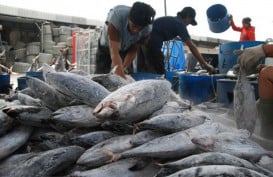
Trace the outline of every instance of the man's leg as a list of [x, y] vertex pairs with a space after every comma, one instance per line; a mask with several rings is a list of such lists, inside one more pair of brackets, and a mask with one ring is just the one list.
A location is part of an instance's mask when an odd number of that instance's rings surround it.
[[112, 61], [111, 58], [109, 50], [109, 48], [98, 46], [97, 52], [96, 55], [96, 65], [95, 74], [106, 74], [110, 72], [111, 68]]
[[259, 97], [260, 97], [256, 104], [258, 112], [258, 116], [260, 124], [260, 127], [257, 133], [262, 137], [268, 139], [273, 140], [273, 135], [272, 131], [273, 127], [273, 66], [269, 66], [264, 68], [260, 71], [259, 78]]

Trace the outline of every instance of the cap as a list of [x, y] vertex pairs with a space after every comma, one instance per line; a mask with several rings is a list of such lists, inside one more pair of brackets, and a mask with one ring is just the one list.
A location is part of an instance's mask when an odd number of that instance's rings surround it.
[[191, 7], [185, 7], [180, 11], [182, 12], [178, 12], [177, 15], [183, 18], [187, 17], [191, 17], [192, 19], [192, 23], [190, 24], [194, 26], [197, 25], [197, 23], [195, 19], [196, 14], [195, 10]]
[[152, 23], [154, 19], [155, 13], [156, 13], [154, 9], [149, 5], [142, 2], [135, 2], [132, 7], [129, 13], [129, 19], [136, 25], [142, 26], [143, 27]]
[[244, 17], [246, 18], [243, 18], [242, 22], [245, 23], [246, 23], [250, 24], [251, 20], [252, 19], [248, 17]]

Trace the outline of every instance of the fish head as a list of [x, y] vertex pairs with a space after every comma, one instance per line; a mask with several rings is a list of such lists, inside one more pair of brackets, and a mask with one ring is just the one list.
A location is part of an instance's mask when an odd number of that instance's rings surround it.
[[118, 117], [119, 113], [118, 111], [116, 102], [112, 101], [108, 101], [106, 102], [102, 102], [97, 105], [93, 111], [93, 115], [98, 119], [107, 119], [111, 118], [111, 119], [113, 118], [114, 119]]
[[198, 136], [191, 139], [192, 143], [193, 143], [199, 148], [203, 150], [209, 151], [213, 150], [213, 149], [215, 142], [214, 138], [213, 138], [210, 136], [202, 135], [204, 136], [199, 136], [198, 138]]

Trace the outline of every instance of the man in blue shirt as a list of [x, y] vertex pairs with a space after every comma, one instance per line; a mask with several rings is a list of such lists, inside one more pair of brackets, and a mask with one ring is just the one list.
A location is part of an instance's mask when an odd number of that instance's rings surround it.
[[199, 62], [204, 69], [208, 70], [209, 73], [214, 73], [216, 72], [214, 67], [207, 63], [196, 47], [193, 43], [187, 29], [187, 25], [191, 24], [193, 26], [197, 25], [195, 18], [196, 14], [195, 10], [191, 7], [186, 7], [176, 14], [178, 15], [174, 17], [170, 16], [166, 16], [158, 18], [154, 21], [152, 30], [150, 38], [146, 46], [141, 48], [141, 49], [138, 53], [138, 71], [154, 73], [159, 74], [165, 74], [164, 60], [164, 56], [161, 50], [164, 41], [168, 41], [178, 37], [188, 46], [191, 52]]
[[100, 37], [99, 42], [98, 48], [96, 56], [96, 74], [105, 73], [109, 73], [112, 67], [116, 67], [114, 72], [120, 76], [125, 78], [125, 74], [124, 71], [128, 69], [136, 55], [138, 48], [149, 35], [152, 28], [151, 24], [153, 21], [155, 15], [155, 11], [150, 5], [140, 2], [135, 2], [132, 7], [121, 5], [117, 6], [110, 10]]

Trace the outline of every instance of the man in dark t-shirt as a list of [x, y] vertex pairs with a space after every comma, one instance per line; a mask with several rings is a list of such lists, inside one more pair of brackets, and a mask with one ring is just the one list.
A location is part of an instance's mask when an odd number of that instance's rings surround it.
[[144, 46], [138, 51], [137, 66], [138, 71], [142, 72], [146, 72], [160, 74], [165, 74], [164, 60], [164, 56], [161, 50], [164, 41], [168, 41], [178, 37], [188, 46], [191, 52], [196, 58], [204, 69], [208, 70], [209, 73], [215, 73], [215, 68], [206, 62], [202, 55], [200, 53], [197, 48], [193, 43], [187, 29], [187, 25], [191, 24], [193, 26], [197, 25], [195, 18], [196, 14], [194, 9], [191, 7], [186, 7], [182, 9], [182, 11], [177, 13], [177, 16], [174, 17], [170, 16], [166, 16], [158, 18], [153, 22], [153, 28], [151, 33], [150, 38], [145, 46]]

